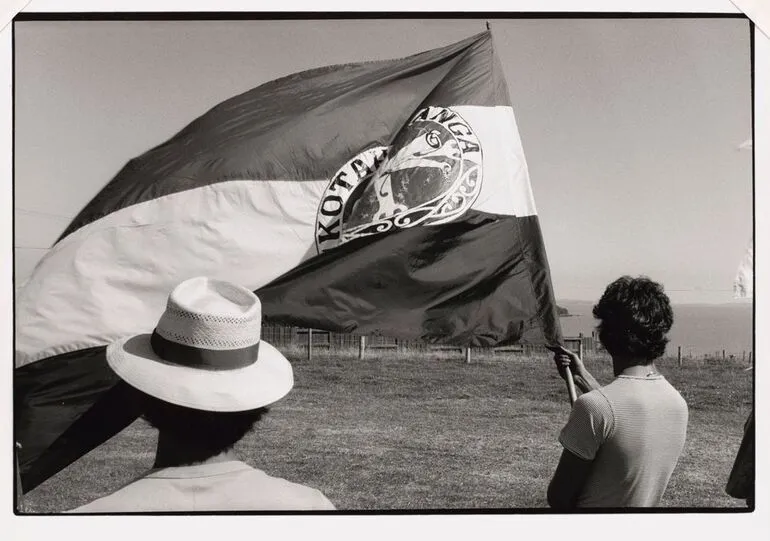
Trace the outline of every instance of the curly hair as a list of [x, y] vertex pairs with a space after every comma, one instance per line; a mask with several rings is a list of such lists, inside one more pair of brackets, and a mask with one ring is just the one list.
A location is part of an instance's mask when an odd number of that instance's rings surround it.
[[231, 412], [216, 412], [193, 409], [172, 404], [138, 391], [143, 418], [159, 431], [171, 434], [177, 441], [190, 443], [189, 450], [195, 454], [194, 461], [203, 461], [230, 449], [247, 434], [268, 410], [265, 406], [254, 410]]
[[629, 276], [622, 276], [607, 287], [600, 300], [593, 308], [593, 316], [601, 321], [597, 327], [600, 341], [610, 355], [642, 360], [644, 365], [663, 355], [668, 339], [666, 335], [673, 325], [673, 313], [668, 296], [664, 293], [663, 286], [644, 276], [633, 278]]

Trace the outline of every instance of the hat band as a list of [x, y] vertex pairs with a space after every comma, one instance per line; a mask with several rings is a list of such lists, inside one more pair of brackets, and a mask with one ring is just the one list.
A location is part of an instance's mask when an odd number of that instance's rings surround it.
[[190, 346], [171, 341], [161, 336], [155, 329], [151, 336], [151, 346], [154, 352], [164, 360], [187, 367], [211, 370], [228, 370], [244, 368], [256, 362], [259, 350], [259, 342], [244, 348], [225, 350], [214, 350]]

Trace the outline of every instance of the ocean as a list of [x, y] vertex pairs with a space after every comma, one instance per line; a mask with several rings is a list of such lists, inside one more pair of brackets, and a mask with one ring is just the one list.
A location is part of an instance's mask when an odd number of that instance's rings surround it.
[[[674, 323], [669, 335], [669, 342], [666, 353], [673, 356], [677, 354], [677, 348], [681, 345], [683, 356], [700, 357], [707, 355], [721, 355], [723, 349], [728, 356], [732, 354], [739, 358], [753, 350], [753, 316], [752, 303], [736, 303], [726, 304], [687, 304], [673, 305], [674, 315]], [[567, 337], [577, 337], [581, 332], [586, 336], [590, 336], [597, 323], [590, 312], [594, 303], [586, 301], [558, 301], [557, 304], [569, 311], [570, 317], [560, 317], [563, 335]]]

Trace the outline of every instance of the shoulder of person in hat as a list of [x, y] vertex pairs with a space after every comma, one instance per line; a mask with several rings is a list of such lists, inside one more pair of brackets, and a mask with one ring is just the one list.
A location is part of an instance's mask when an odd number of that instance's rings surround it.
[[[67, 512], [76, 513], [158, 512], [209, 511], [251, 511], [296, 510], [333, 511], [335, 507], [322, 492], [316, 489], [270, 475], [239, 460], [232, 460], [218, 463], [167, 468], [155, 468], [112, 493]], [[200, 507], [187, 507], [188, 498], [200, 501]]]
[[126, 337], [109, 345], [106, 352], [107, 362], [114, 372], [135, 391], [136, 406], [146, 420], [159, 431], [154, 470], [110, 495], [78, 508], [73, 512], [192, 511], [285, 509], [289, 510], [334, 509], [330, 501], [318, 490], [269, 475], [240, 461], [233, 448], [253, 427], [267, 411], [266, 406], [283, 398], [293, 386], [293, 373], [290, 363], [278, 350], [261, 339], [261, 307], [258, 298], [248, 289], [223, 281], [200, 277], [182, 282], [170, 293], [166, 308], [153, 332]]

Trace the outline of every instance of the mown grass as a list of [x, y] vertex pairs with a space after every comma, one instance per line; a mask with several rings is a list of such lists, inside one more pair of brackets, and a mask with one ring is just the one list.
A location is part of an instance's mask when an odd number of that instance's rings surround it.
[[[237, 448], [247, 462], [274, 475], [321, 489], [342, 510], [521, 509], [546, 507], [545, 491], [561, 450], [556, 438], [570, 411], [566, 391], [549, 358], [499, 354], [475, 355], [469, 366], [459, 353], [375, 353], [360, 361], [355, 352], [315, 352], [311, 363], [299, 349], [287, 352], [295, 368], [295, 387]], [[688, 361], [680, 369], [674, 360], [663, 360], [658, 366], [691, 405], [686, 447], [662, 502], [662, 506], [709, 508], [741, 507], [743, 503], [726, 496], [723, 489], [742, 435], [743, 423], [751, 407], [753, 373], [738, 362]], [[61, 512], [113, 491], [150, 468], [155, 444], [155, 432], [141, 420], [24, 497], [26, 512]], [[611, 370], [608, 358], [588, 358], [585, 363], [600, 381], [610, 382]]]

